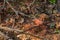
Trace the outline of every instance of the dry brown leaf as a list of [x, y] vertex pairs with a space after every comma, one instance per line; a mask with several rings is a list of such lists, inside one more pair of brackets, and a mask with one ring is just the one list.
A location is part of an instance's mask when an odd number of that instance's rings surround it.
[[41, 21], [38, 19], [34, 19], [33, 22], [34, 22], [36, 26], [44, 24], [43, 23], [43, 21]]
[[28, 29], [32, 26], [29, 24], [24, 24], [23, 27], [23, 29]]
[[56, 28], [60, 28], [60, 21], [59, 24], [57, 21], [56, 24]]
[[46, 30], [43, 30], [40, 32], [40, 36], [44, 36], [46, 34]]
[[57, 40], [57, 36], [55, 35], [53, 35], [53, 40]]
[[42, 13], [42, 15], [41, 13], [39, 19], [44, 21], [45, 18], [49, 18], [48, 17], [46, 14]]

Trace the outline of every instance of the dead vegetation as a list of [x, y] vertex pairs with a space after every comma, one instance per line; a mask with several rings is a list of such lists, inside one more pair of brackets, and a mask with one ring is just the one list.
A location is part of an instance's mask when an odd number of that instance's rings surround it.
[[54, 5], [53, 3], [53, 5], [47, 2], [49, 1], [45, 0], [41, 1], [43, 0], [4, 0], [6, 1], [1, 1], [0, 4], [0, 40], [60, 40], [59, 37], [60, 39], [60, 14], [56, 6], [58, 5], [56, 4]]

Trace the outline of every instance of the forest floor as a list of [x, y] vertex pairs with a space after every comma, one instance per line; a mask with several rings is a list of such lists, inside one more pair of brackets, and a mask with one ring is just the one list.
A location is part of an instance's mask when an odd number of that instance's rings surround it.
[[10, 2], [6, 1], [5, 5], [3, 5], [3, 2], [0, 2], [0, 40], [60, 40], [60, 12], [52, 5], [48, 5], [48, 6], [45, 4], [44, 3], [40, 4], [38, 3], [37, 5], [36, 3], [34, 4], [35, 1], [34, 1], [31, 3], [27, 1], [25, 2], [12, 2], [8, 1]]

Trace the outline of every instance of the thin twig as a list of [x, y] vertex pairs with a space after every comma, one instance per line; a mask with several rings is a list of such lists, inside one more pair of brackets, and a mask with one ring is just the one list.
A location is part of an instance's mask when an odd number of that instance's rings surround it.
[[0, 35], [6, 39], [10, 38], [9, 37], [0, 31]]
[[16, 11], [10, 4], [7, 0], [6, 2], [9, 6], [16, 14], [17, 16], [18, 14], [18, 13], [22, 15], [22, 16], [26, 16], [29, 17], [29, 16], [20, 11]]
[[17, 14], [19, 13], [12, 7], [8, 1], [6, 1], [6, 2], [13, 11]]
[[21, 30], [9, 28], [7, 27], [0, 27], [0, 29], [2, 29], [6, 31], [10, 32], [14, 31], [20, 34], [24, 34], [33, 36], [39, 38], [43, 39], [42, 38], [44, 37], [37, 36], [29, 33], [27, 33]]
[[31, 4], [27, 6], [29, 7], [26, 8], [28, 8], [32, 5], [34, 4], [35, 0], [32, 1], [34, 2], [30, 3]]
[[4, 9], [5, 6], [6, 0], [4, 0], [3, 7]]
[[0, 29], [10, 32], [12, 31], [23, 32], [22, 30], [14, 29], [6, 27], [1, 27], [0, 25]]

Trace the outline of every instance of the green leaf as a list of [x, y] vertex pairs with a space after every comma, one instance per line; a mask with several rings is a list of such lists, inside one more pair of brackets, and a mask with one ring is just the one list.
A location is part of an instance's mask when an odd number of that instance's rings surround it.
[[55, 32], [55, 33], [59, 33], [60, 31], [60, 30], [56, 29]]
[[56, 0], [49, 0], [49, 1], [51, 4], [55, 4], [56, 2]]
[[51, 23], [50, 26], [50, 28], [54, 28], [55, 27], [55, 23]]

